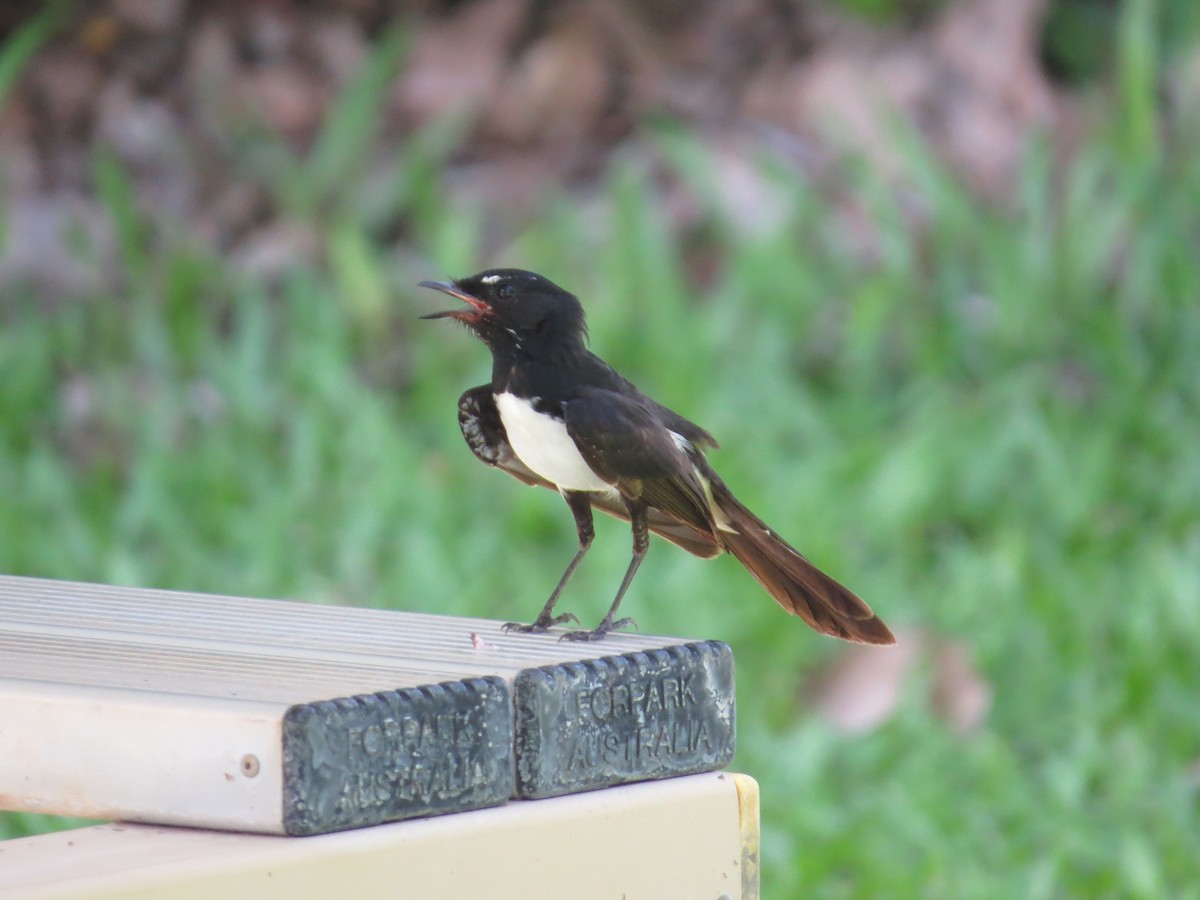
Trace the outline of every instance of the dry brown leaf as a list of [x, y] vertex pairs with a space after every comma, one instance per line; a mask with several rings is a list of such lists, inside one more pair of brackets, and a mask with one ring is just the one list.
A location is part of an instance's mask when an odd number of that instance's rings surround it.
[[315, 256], [320, 243], [312, 226], [292, 220], [277, 220], [249, 234], [240, 244], [233, 258], [234, 265], [254, 277], [266, 280], [275, 279], [292, 267]]
[[294, 141], [302, 141], [315, 133], [323, 115], [329, 95], [310, 69], [295, 63], [282, 63], [263, 67], [242, 77], [240, 90], [250, 99], [254, 108], [269, 121], [278, 131]]
[[595, 126], [609, 98], [610, 80], [601, 25], [589, 13], [585, 6], [575, 10], [553, 30], [535, 42], [506, 71], [502, 88], [489, 108], [485, 121], [487, 131], [510, 143], [529, 144], [538, 141], [582, 141]]
[[898, 114], [917, 124], [927, 139], [981, 189], [995, 195], [1009, 184], [1031, 129], [1049, 124], [1053, 111], [1052, 94], [1036, 58], [1039, 27], [1046, 0], [1012, 0], [1003, 4], [985, 0], [963, 0], [948, 5], [925, 31], [910, 35], [880, 33], [862, 26], [843, 25], [832, 32], [812, 58], [788, 67], [765, 67], [747, 93], [747, 112], [796, 132], [814, 128], [825, 130], [831, 138], [867, 154], [877, 166], [896, 173], [899, 162], [887, 116]]
[[519, 24], [526, 7], [522, 0], [484, 0], [459, 7], [455, 15], [444, 19], [425, 21], [417, 32], [409, 63], [396, 85], [400, 107], [420, 123], [454, 110], [471, 109], [486, 105], [502, 79], [506, 63], [505, 52]]
[[[967, 645], [958, 640], [938, 637], [925, 630], [897, 630], [897, 644], [889, 647], [850, 646], [815, 678], [807, 696], [817, 713], [837, 729], [848, 734], [862, 734], [878, 728], [894, 715], [906, 691], [915, 684], [928, 689], [928, 701], [934, 714], [959, 735], [974, 733], [983, 723], [991, 707], [993, 691], [972, 663]], [[922, 663], [928, 664], [932, 679], [913, 680]]]
[[985, 681], [971, 661], [969, 650], [961, 641], [943, 640], [932, 649], [933, 675], [930, 700], [934, 712], [958, 734], [965, 735], [975, 732], [983, 723], [991, 707], [993, 692], [991, 685]]
[[149, 2], [142, 0], [111, 0], [113, 12], [121, 19], [133, 26], [146, 32], [156, 34], [163, 34], [181, 25], [186, 9], [186, 0], [156, 0]]
[[848, 734], [862, 734], [878, 728], [895, 713], [920, 655], [923, 639], [918, 632], [896, 630], [897, 644], [885, 647], [858, 645], [849, 646], [815, 681], [808, 697], [818, 714], [837, 729]]

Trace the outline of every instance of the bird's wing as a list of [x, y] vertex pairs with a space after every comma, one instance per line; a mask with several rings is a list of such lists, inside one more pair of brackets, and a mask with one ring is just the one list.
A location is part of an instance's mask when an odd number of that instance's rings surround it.
[[539, 476], [530, 469], [517, 457], [508, 440], [506, 431], [496, 405], [491, 385], [482, 385], [467, 390], [461, 395], [458, 406], [458, 419], [460, 428], [468, 445], [476, 457], [488, 465], [500, 468], [529, 485], [539, 485], [553, 489], [554, 485]]
[[584, 381], [593, 387], [627, 396], [634, 395], [639, 403], [649, 408], [657, 419], [670, 430], [682, 435], [696, 448], [716, 448], [720, 445], [708, 431], [644, 394], [632, 383], [595, 354], [587, 352], [582, 361]]
[[698, 453], [687, 440], [664, 424], [654, 405], [640, 398], [593, 387], [585, 387], [574, 397], [563, 404], [565, 426], [584, 459], [600, 478], [612, 485], [624, 496], [643, 500], [651, 507], [698, 532], [714, 535], [715, 527], [710, 506], [690, 454]]
[[[505, 471], [527, 484], [556, 490], [555, 486], [532, 471], [517, 457], [511, 446], [494, 400], [491, 385], [482, 385], [465, 391], [459, 400], [458, 413], [460, 428], [470, 449], [482, 462]], [[684, 549], [700, 557], [711, 558], [720, 554], [724, 548], [706, 531], [698, 531], [653, 508], [648, 515], [648, 524], [651, 530]], [[630, 516], [617, 496], [592, 493], [589, 498], [593, 507], [627, 522]]]

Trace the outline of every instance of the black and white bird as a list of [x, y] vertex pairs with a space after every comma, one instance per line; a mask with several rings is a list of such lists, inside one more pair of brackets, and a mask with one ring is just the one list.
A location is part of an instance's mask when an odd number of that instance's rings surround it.
[[593, 631], [567, 631], [566, 639], [594, 640], [632, 623], [629, 618], [615, 619], [619, 605], [647, 551], [650, 531], [703, 558], [731, 552], [786, 610], [803, 618], [816, 631], [848, 640], [874, 644], [894, 644], [893, 634], [860, 598], [811, 564], [740, 503], [708, 463], [703, 450], [718, 446], [708, 431], [649, 398], [586, 347], [587, 328], [579, 299], [542, 276], [520, 269], [492, 269], [454, 281], [425, 281], [420, 284], [461, 299], [466, 305], [422, 318], [453, 318], [466, 325], [492, 351], [492, 383], [469, 389], [459, 399], [458, 418], [463, 435], [477, 458], [529, 484], [556, 489], [574, 515], [580, 547], [532, 624], [507, 626], [525, 632], [542, 632], [577, 617], [553, 613], [560, 594], [594, 540], [593, 507], [632, 523], [633, 556], [609, 610]]

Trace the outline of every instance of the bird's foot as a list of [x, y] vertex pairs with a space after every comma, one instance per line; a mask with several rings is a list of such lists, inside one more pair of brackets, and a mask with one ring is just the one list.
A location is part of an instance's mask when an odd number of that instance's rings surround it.
[[632, 618], [626, 617], [614, 622], [606, 618], [594, 630], [588, 631], [584, 630], [567, 632], [561, 636], [560, 640], [567, 641], [598, 641], [603, 639], [609, 632], [623, 629], [629, 627], [638, 628], [636, 621]]
[[544, 633], [554, 626], [565, 623], [579, 624], [578, 617], [570, 613], [564, 613], [553, 617], [541, 615], [532, 623], [526, 624], [513, 622], [505, 623], [501, 629], [506, 633], [516, 632], [527, 634], [539, 634]]

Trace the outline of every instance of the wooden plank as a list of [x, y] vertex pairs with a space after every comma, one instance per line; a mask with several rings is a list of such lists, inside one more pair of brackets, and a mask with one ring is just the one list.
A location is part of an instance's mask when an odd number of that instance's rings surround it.
[[114, 824], [0, 843], [0, 895], [11, 900], [101, 900], [105, 898], [172, 900], [209, 897], [301, 900], [305, 898], [484, 897], [494, 900], [699, 897], [757, 899], [757, 785], [747, 776], [711, 773], [539, 801], [513, 802], [504, 807], [300, 839], [124, 824]]
[[512, 795], [535, 797], [720, 768], [733, 756], [734, 725], [732, 659], [726, 646], [713, 642], [635, 634], [610, 635], [601, 645], [560, 642], [551, 635], [506, 634], [495, 621], [0, 576], [0, 808], [291, 834], [306, 834], [499, 804]]

